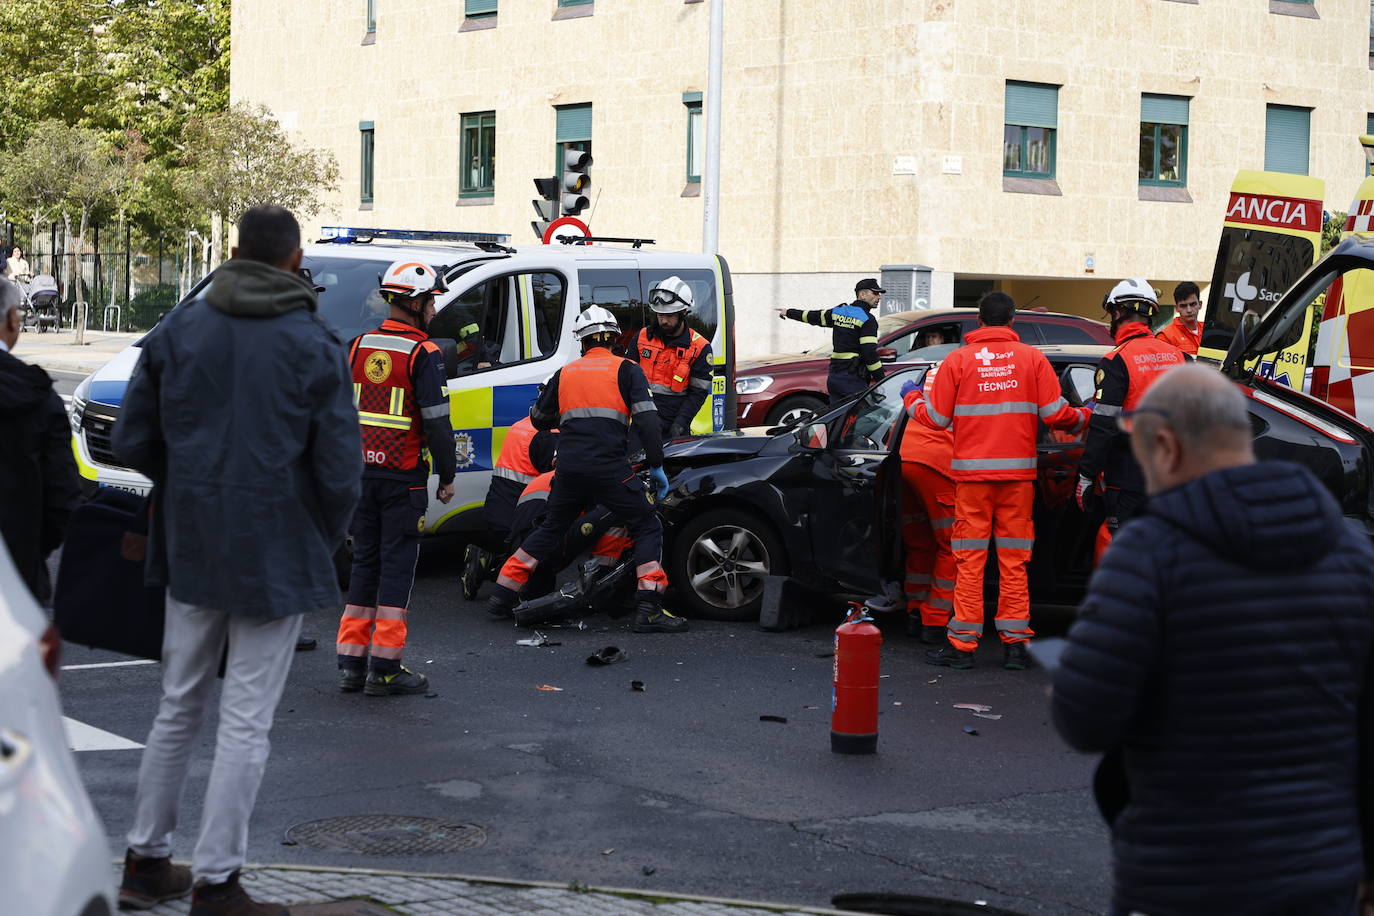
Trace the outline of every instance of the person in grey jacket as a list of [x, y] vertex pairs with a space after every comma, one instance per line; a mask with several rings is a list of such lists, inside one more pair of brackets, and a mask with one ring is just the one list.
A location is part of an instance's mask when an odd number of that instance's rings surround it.
[[[123, 905], [144, 908], [187, 893], [196, 878], [192, 914], [286, 914], [283, 908], [253, 902], [237, 882], [246, 851], [248, 825], [268, 755], [268, 734], [285, 682], [304, 611], [336, 611], [341, 599], [331, 556], [342, 543], [360, 491], [361, 442], [344, 346], [319, 316], [313, 286], [297, 274], [301, 259], [299, 226], [291, 213], [277, 206], [251, 208], [239, 221], [239, 244], [200, 294], [171, 312], [142, 342], [143, 351], [127, 391], [112, 441], [118, 456], [154, 481], [149, 550], [149, 583], [167, 585], [162, 701], [143, 754], [121, 895]], [[227, 637], [228, 647], [214, 760], [190, 870], [170, 863], [171, 837], [193, 743], [210, 698]]]
[[1374, 858], [1374, 732], [1374, 551], [1367, 535], [1348, 524], [1334, 498], [1306, 468], [1281, 461], [1254, 461], [1251, 422], [1238, 386], [1215, 371], [1196, 364], [1168, 370], [1124, 419], [1150, 495], [1142, 513], [1118, 533], [1095, 572], [1054, 678], [1052, 718], [1063, 739], [1079, 750], [1107, 753], [1094, 784], [1112, 833], [1114, 889], [1111, 913], [1157, 916], [1355, 916], [1359, 889]]

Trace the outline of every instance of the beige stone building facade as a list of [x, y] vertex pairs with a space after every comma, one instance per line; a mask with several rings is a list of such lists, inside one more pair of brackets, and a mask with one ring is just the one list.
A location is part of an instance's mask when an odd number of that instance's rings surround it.
[[[1358, 140], [1374, 107], [1374, 76], [1366, 43], [1370, 11], [1357, 0], [1061, 0], [725, 0], [719, 249], [734, 271], [740, 349], [744, 355], [820, 343], [816, 330], [771, 319], [771, 306], [822, 307], [850, 298], [853, 281], [892, 263], [932, 267], [931, 305], [966, 304], [986, 287], [1006, 288], [1020, 302], [1092, 315], [1111, 279], [1146, 275], [1168, 295], [1179, 279], [1208, 280], [1231, 179], [1240, 168], [1303, 170], [1326, 181], [1327, 207], [1344, 211], [1366, 169]], [[517, 243], [532, 242], [533, 178], [553, 174], [560, 140], [592, 143], [592, 231], [655, 238], [663, 249], [697, 251], [702, 243], [700, 100], [707, 89], [709, 0], [233, 0], [232, 97], [269, 107], [298, 142], [335, 151], [344, 181], [317, 224], [509, 232]]]

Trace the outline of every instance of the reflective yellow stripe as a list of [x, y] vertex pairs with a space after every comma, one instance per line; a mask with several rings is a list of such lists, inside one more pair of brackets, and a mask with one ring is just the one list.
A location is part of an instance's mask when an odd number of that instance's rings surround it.
[[355, 382], [353, 386], [354, 388], [354, 396], [353, 401], [356, 408], [360, 401], [361, 387], [361, 383]]
[[864, 336], [859, 338], [860, 344], [871, 343], [876, 344], [878, 339], [874, 336]]
[[404, 389], [394, 386], [391, 390], [390, 408], [389, 412], [393, 415], [402, 415], [404, 406]]
[[387, 414], [359, 411], [360, 423], [364, 425], [401, 429], [410, 429], [412, 418]]

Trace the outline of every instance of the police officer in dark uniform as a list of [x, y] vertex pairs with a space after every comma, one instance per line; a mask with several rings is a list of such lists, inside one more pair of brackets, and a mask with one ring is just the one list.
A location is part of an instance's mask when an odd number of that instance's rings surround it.
[[687, 316], [693, 307], [693, 293], [691, 287], [676, 275], [654, 284], [649, 293], [649, 306], [655, 321], [639, 331], [635, 341], [634, 353], [647, 378], [650, 392], [659, 416], [662, 436], [667, 440], [691, 433], [691, 422], [712, 390], [711, 343], [687, 325]]
[[661, 564], [662, 529], [650, 496], [629, 464], [628, 436], [631, 427], [643, 445], [658, 499], [668, 492], [658, 420], [643, 371], [636, 363], [614, 355], [610, 349], [620, 335], [614, 315], [600, 306], [590, 306], [575, 318], [572, 331], [582, 344], [583, 356], [553, 374], [530, 412], [535, 428], [559, 428], [558, 471], [553, 480], [544, 522], [512, 555], [501, 569], [487, 609], [496, 617], [509, 617], [534, 569], [552, 556], [573, 521], [583, 510], [600, 504], [625, 525], [633, 539], [637, 583], [635, 616], [631, 627], [637, 632], [683, 632], [688, 622], [662, 609], [662, 596], [668, 580]]
[[361, 497], [351, 525], [354, 559], [347, 602], [339, 627], [337, 647], [341, 689], [376, 696], [420, 693], [428, 690], [429, 680], [400, 664], [407, 637], [407, 612], [428, 501], [429, 456], [439, 480], [436, 497], [445, 504], [453, 497], [456, 457], [447, 399], [442, 392], [445, 376], [442, 354], [425, 331], [434, 314], [434, 295], [446, 291], [441, 278], [430, 266], [408, 260], [394, 262], [382, 279], [380, 289], [390, 308], [390, 317], [375, 331], [358, 337], [349, 348], [362, 434], [364, 465]]
[[1090, 488], [1101, 484], [1107, 512], [1106, 527], [1109, 536], [1137, 513], [1146, 499], [1143, 474], [1130, 449], [1130, 435], [1121, 428], [1121, 422], [1164, 372], [1189, 360], [1178, 347], [1153, 335], [1150, 324], [1159, 307], [1154, 289], [1143, 279], [1128, 279], [1117, 284], [1104, 300], [1104, 308], [1112, 317], [1111, 329], [1117, 346], [1102, 357], [1097, 367], [1095, 399], [1079, 470], [1076, 498], [1080, 508], [1085, 508]]
[[865, 278], [855, 285], [856, 299], [851, 303], [821, 310], [777, 309], [779, 317], [833, 329], [827, 388], [831, 405], [857, 394], [883, 378], [885, 373], [877, 352], [877, 319], [871, 314], [885, 291], [874, 278]]

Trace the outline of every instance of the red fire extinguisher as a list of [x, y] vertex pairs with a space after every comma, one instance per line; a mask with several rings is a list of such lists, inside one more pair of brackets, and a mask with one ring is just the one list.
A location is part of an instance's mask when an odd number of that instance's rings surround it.
[[831, 750], [838, 753], [859, 754], [876, 752], [878, 722], [880, 651], [882, 636], [863, 606], [857, 602], [850, 602], [850, 609], [845, 620], [835, 631], [833, 676]]

